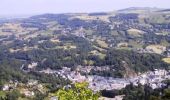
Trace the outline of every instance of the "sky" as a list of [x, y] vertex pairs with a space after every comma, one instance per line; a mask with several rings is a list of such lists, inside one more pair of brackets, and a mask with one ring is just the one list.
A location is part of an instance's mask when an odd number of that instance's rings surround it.
[[89, 12], [97, 12], [112, 11], [120, 9], [128, 8], [129, 7], [149, 7], [166, 8], [170, 8], [170, 0], [0, 0], [0, 16], [4, 16], [13, 15], [13, 16], [18, 15], [31, 15], [47, 13], [77, 13], [84, 12], [82, 13]]

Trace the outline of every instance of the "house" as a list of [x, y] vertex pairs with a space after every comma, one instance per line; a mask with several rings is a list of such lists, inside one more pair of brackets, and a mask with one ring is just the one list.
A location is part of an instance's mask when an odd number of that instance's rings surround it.
[[4, 85], [2, 89], [4, 91], [8, 91], [10, 86], [8, 85]]
[[38, 64], [37, 62], [34, 62], [28, 65], [28, 69], [32, 69], [36, 67]]
[[20, 92], [23, 94], [27, 97], [31, 97], [35, 95], [36, 94], [32, 91], [26, 90], [28, 89], [24, 89]]
[[58, 100], [58, 97], [54, 96], [55, 97], [51, 97], [50, 100]]

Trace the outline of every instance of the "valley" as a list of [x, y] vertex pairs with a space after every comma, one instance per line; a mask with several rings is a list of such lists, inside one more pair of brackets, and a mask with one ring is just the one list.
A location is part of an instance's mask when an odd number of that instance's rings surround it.
[[12, 90], [18, 90], [24, 96], [20, 96], [21, 100], [35, 100], [36, 97], [40, 96], [49, 100], [49, 98], [54, 97], [55, 92], [65, 86], [79, 82], [88, 82], [90, 89], [94, 91], [111, 90], [121, 90], [128, 87], [132, 82], [134, 86], [140, 86], [137, 84], [147, 85], [154, 89], [158, 89], [165, 85], [163, 82], [170, 79], [170, 60], [170, 12], [167, 10], [148, 8], [129, 8], [112, 12], [84, 13], [47, 14], [38, 15], [27, 18], [0, 20], [0, 90], [0, 97], [2, 90], [2, 94], [8, 94]]

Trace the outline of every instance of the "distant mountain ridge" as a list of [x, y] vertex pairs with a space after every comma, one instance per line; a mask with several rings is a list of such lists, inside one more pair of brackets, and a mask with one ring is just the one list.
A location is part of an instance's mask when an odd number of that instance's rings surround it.
[[163, 10], [158, 11], [161, 12], [167, 12], [168, 11], [169, 13], [170, 9], [165, 9]]

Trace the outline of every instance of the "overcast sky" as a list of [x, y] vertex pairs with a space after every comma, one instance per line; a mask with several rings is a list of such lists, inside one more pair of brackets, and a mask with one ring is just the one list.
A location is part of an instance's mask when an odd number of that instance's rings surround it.
[[119, 9], [121, 9], [131, 7], [151, 7], [166, 8], [170, 8], [170, 0], [0, 0], [0, 16], [5, 15], [29, 15], [47, 13], [61, 13], [80, 12], [96, 12], [109, 11], [113, 11]]

